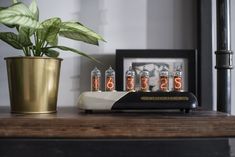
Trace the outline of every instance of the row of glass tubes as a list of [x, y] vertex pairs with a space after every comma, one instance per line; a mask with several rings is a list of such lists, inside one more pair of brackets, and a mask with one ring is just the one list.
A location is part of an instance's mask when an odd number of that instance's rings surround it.
[[[136, 82], [136, 74], [131, 65], [127, 71], [126, 70], [125, 77], [125, 90], [129, 92], [135, 92]], [[112, 68], [111, 65], [105, 72], [105, 91], [115, 91], [115, 72]], [[91, 71], [91, 91], [101, 91], [101, 74], [100, 70], [96, 67]], [[160, 91], [164, 91], [165, 92], [169, 91], [169, 71], [168, 71], [165, 66], [159, 73], [160, 78], [159, 89]], [[149, 72], [144, 66], [143, 69], [140, 73], [139, 76], [140, 87], [140, 91], [145, 92], [149, 92]], [[175, 72], [174, 71], [173, 84], [173, 90], [176, 91], [182, 91], [182, 72], [181, 70], [178, 66]]]
[[[115, 72], [112, 68], [111, 65], [105, 72], [105, 91], [115, 91]], [[101, 91], [101, 74], [100, 70], [96, 67], [91, 71], [91, 91]]]

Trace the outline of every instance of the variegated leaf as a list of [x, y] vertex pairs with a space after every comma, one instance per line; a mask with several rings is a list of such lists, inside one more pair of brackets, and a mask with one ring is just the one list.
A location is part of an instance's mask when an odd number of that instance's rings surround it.
[[12, 0], [13, 5], [14, 4], [19, 2], [16, 0]]
[[90, 44], [99, 45], [98, 40], [97, 38], [91, 36], [85, 35], [82, 33], [80, 33], [76, 31], [71, 31], [64, 29], [60, 31], [59, 34], [61, 36], [71, 39], [79, 41], [82, 41]]
[[58, 42], [58, 38], [57, 38], [60, 28], [61, 21], [60, 18], [53, 18], [46, 20], [43, 22], [41, 24], [42, 29], [39, 29], [38, 31], [38, 35], [39, 39], [41, 39], [43, 41], [47, 41], [49, 44], [54, 45]]
[[80, 33], [81, 34], [88, 36], [90, 36], [97, 39], [98, 40], [105, 41], [100, 35], [96, 33], [92, 30], [79, 23], [75, 22], [63, 22], [61, 25], [61, 31], [67, 31], [67, 30]]
[[38, 28], [40, 27], [40, 23], [35, 19], [33, 14], [32, 13], [25, 4], [21, 3], [17, 3], [5, 9], [1, 10], [0, 11], [0, 23], [1, 23], [9, 25], [20, 25], [25, 27]]
[[59, 49], [65, 51], [70, 51], [85, 57], [92, 60], [93, 61], [97, 62], [98, 63], [102, 63], [93, 57], [91, 56], [90, 56], [85, 53], [72, 48], [64, 46], [53, 46], [51, 47], [46, 48], [49, 49], [53, 49], [54, 48]]
[[26, 47], [32, 45], [31, 41], [27, 38], [23, 37], [25, 36], [20, 36], [15, 34], [11, 32], [0, 32], [0, 39], [12, 46], [17, 49], [23, 49], [21, 48]]
[[34, 17], [38, 22], [39, 18], [39, 10], [37, 5], [36, 0], [33, 0], [31, 4], [29, 6], [29, 10], [33, 13]]
[[59, 52], [54, 50], [48, 49], [46, 50], [44, 50], [44, 54], [49, 57], [58, 57], [59, 56]]

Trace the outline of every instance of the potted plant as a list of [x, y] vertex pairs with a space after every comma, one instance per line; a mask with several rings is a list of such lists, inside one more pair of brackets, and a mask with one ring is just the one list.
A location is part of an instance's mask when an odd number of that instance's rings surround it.
[[98, 45], [98, 41], [105, 41], [102, 37], [90, 29], [78, 22], [70, 21], [63, 22], [60, 18], [56, 17], [45, 20], [46, 21], [39, 22], [39, 11], [35, 0], [28, 6], [26, 4], [13, 0], [13, 4], [8, 7], [0, 7], [0, 23], [6, 25], [6, 26], [16, 30], [16, 33], [12, 32], [0, 32], [0, 39], [15, 48], [23, 51], [24, 56], [11, 57], [5, 58], [7, 66], [9, 88], [11, 107], [11, 111], [17, 113], [47, 113], [56, 112], [57, 96], [60, 71], [60, 66], [62, 59], [58, 58], [59, 54], [58, 50], [73, 52], [86, 57], [96, 62], [96, 59], [84, 53], [69, 47], [58, 45], [58, 37], [60, 36], [90, 44]]

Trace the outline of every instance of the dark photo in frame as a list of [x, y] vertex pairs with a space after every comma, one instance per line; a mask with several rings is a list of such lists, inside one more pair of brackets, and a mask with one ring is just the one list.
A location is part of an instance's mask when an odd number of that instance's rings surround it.
[[116, 89], [119, 91], [125, 91], [125, 74], [131, 65], [136, 75], [136, 92], [139, 88], [139, 74], [141, 70], [145, 67], [149, 72], [149, 77], [150, 77], [149, 81], [150, 91], [154, 92], [159, 90], [159, 73], [164, 66], [169, 72], [169, 90], [172, 91], [173, 85], [173, 74], [176, 68], [180, 68], [182, 70], [183, 86], [183, 90], [191, 92], [198, 96], [197, 85], [197, 50], [186, 50], [162, 49], [164, 50], [158, 49], [145, 49], [147, 50], [141, 49], [117, 49], [116, 52]]

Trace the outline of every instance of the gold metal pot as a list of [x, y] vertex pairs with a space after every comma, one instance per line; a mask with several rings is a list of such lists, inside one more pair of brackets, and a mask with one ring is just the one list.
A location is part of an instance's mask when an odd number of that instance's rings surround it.
[[11, 108], [11, 112], [16, 113], [51, 113], [56, 112], [57, 104], [58, 87], [59, 83], [60, 67], [62, 59], [58, 58], [36, 57], [9, 57], [5, 58], [7, 66], [8, 79], [9, 87]]

